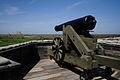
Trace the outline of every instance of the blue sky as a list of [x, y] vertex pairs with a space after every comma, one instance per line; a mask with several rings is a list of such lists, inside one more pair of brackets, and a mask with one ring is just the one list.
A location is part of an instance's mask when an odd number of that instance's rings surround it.
[[7, 33], [13, 34], [17, 32], [21, 32], [25, 34], [58, 34], [62, 32], [55, 32], [54, 30], [54, 26], [65, 22], [68, 21], [82, 17], [88, 15], [92, 15], [96, 18], [97, 22], [96, 28], [94, 30], [93, 34], [120, 34], [120, 0], [0, 0], [0, 34], [9, 34]]

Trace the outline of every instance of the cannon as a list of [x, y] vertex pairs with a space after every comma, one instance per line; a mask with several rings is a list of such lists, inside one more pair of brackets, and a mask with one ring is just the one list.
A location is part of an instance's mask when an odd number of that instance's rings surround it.
[[[54, 38], [53, 43], [53, 44], [52, 48], [48, 49], [48, 54], [50, 58], [50, 59], [54, 59], [59, 66], [62, 67], [68, 66], [69, 63], [69, 67], [78, 67], [82, 69], [85, 74], [85, 75], [91, 74], [93, 73], [89, 73], [87, 74], [87, 72], [95, 72], [92, 74], [94, 74], [98, 73], [98, 69], [101, 72], [101, 67], [105, 67], [103, 70], [103, 72], [99, 74], [99, 76], [103, 76], [107, 79], [111, 76], [113, 72], [111, 68], [113, 68], [120, 69], [120, 58], [113, 55], [110, 55], [106, 54], [103, 48], [100, 44], [97, 43], [97, 39], [94, 38], [90, 33], [90, 31], [94, 29], [97, 21], [96, 22], [95, 17], [94, 17], [90, 15], [84, 17], [70, 21], [67, 22], [60, 25], [55, 26], [55, 31], [63, 31], [63, 39], [59, 37]], [[84, 78], [87, 80], [88, 80], [88, 76]], [[96, 72], [92, 71], [95, 70], [96, 70]]]
[[94, 17], [90, 15], [77, 19], [70, 21], [67, 22], [60, 25], [55, 26], [55, 31], [63, 31], [63, 25], [66, 25], [64, 26], [69, 25], [70, 25], [77, 31], [78, 29], [78, 31], [82, 30], [80, 31], [86, 30], [90, 30], [94, 29], [95, 25], [96, 25], [96, 21]]

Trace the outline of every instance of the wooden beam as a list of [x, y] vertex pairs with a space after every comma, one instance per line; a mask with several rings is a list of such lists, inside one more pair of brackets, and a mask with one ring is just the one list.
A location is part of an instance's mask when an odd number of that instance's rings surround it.
[[120, 69], [120, 59], [118, 58], [108, 56], [100, 55], [96, 55], [96, 57], [97, 63], [102, 65], [114, 68], [119, 69]]

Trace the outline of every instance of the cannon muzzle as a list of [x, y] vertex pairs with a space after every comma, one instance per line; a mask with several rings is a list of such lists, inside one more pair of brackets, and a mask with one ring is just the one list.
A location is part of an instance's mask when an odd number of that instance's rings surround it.
[[71, 25], [74, 29], [78, 31], [79, 30], [80, 31], [84, 31], [91, 30], [95, 28], [96, 22], [95, 17], [94, 17], [90, 15], [80, 18], [70, 21], [67, 22], [60, 25], [55, 26], [55, 31], [63, 31], [63, 25], [67, 26], [65, 25]]

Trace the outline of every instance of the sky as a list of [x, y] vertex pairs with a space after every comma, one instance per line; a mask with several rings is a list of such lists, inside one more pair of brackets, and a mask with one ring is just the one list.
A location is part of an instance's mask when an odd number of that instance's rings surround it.
[[97, 22], [96, 26], [92, 33], [93, 34], [120, 34], [120, 0], [0, 0], [0, 34], [14, 34], [18, 32], [22, 32], [24, 34], [60, 34], [63, 32], [55, 32], [54, 27], [56, 25], [58, 25], [68, 21], [73, 20], [78, 18], [83, 17], [87, 15], [92, 15], [96, 18]]

